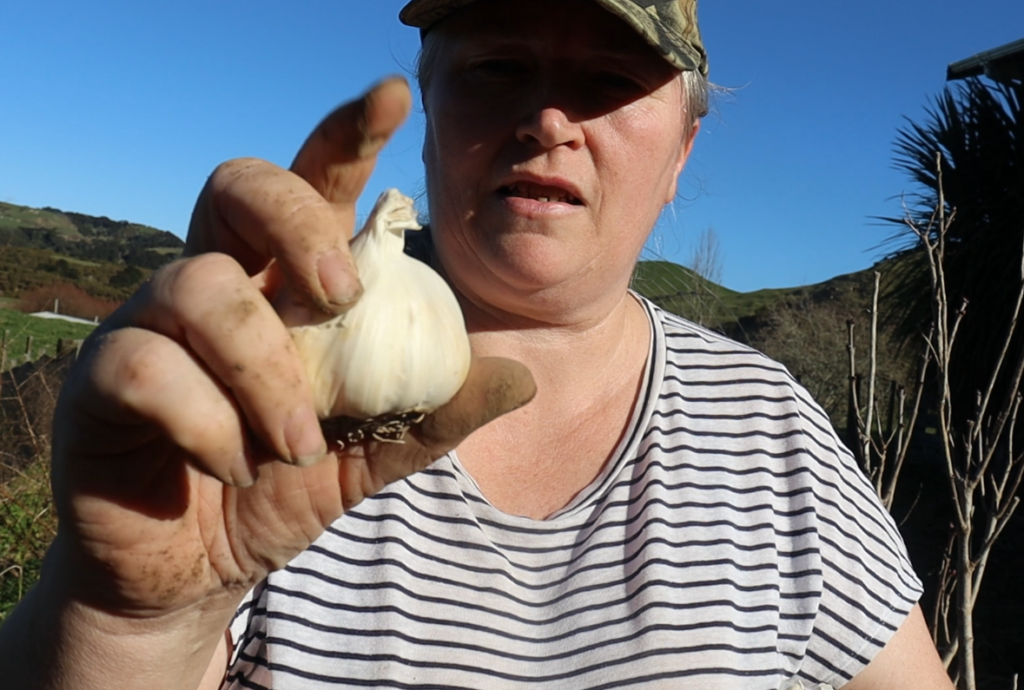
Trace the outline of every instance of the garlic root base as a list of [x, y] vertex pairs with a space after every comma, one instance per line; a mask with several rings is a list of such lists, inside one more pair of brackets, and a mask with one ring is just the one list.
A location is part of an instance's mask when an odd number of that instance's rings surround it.
[[328, 443], [336, 443], [339, 451], [347, 446], [367, 441], [373, 441], [393, 443], [404, 443], [404, 435], [410, 427], [422, 421], [425, 417], [425, 413], [416, 411], [381, 415], [367, 419], [342, 416], [321, 420], [321, 428]]

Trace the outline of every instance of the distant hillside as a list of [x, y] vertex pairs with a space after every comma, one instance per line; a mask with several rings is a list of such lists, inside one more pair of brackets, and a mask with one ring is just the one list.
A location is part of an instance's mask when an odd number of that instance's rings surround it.
[[90, 318], [107, 313], [118, 303], [124, 301], [152, 271], [180, 256], [185, 243], [172, 233], [136, 223], [47, 208], [38, 209], [0, 202], [0, 300], [5, 304], [19, 303], [26, 310], [36, 310], [58, 298], [67, 308], [80, 303], [83, 313], [74, 315]]
[[741, 293], [706, 280], [688, 268], [666, 261], [641, 261], [636, 268], [631, 287], [669, 311], [745, 342], [750, 342], [768, 323], [779, 308], [796, 306], [813, 311], [817, 307], [830, 303], [832, 310], [844, 312], [849, 318], [860, 319], [870, 307], [876, 270], [886, 274], [893, 268], [884, 262], [862, 271], [835, 277], [817, 284], [787, 288], [773, 288]]
[[[882, 265], [813, 285], [740, 293], [704, 279], [685, 267], [665, 261], [643, 261], [638, 265], [631, 287], [667, 310], [753, 346], [783, 363], [809, 388], [839, 423], [844, 412], [848, 377], [847, 320], [856, 321], [857, 348], [864, 353], [875, 268], [887, 272], [890, 267]], [[127, 298], [153, 270], [179, 256], [184, 243], [171, 233], [140, 224], [48, 208], [37, 209], [0, 202], [0, 302], [26, 310], [48, 309], [59, 299], [62, 312], [89, 319], [106, 314]], [[890, 368], [901, 375], [905, 368], [883, 328], [884, 349]]]
[[142, 268], [155, 269], [180, 255], [184, 242], [170, 232], [127, 221], [115, 221], [105, 217], [98, 217], [51, 208], [38, 209], [0, 202], [0, 246], [33, 248], [52, 251], [61, 255], [82, 260], [122, 263]]
[[688, 268], [670, 262], [657, 260], [640, 262], [635, 272], [631, 287], [669, 311], [714, 329], [731, 332], [731, 325], [756, 313], [765, 306], [773, 304], [798, 288], [792, 289], [769, 289], [746, 293], [741, 293], [709, 281], [696, 274]]

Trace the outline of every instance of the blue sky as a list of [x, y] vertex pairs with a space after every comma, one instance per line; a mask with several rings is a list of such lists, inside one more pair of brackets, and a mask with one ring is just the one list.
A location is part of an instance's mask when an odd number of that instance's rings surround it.
[[[0, 200], [35, 207], [47, 206], [145, 223], [183, 235], [197, 191], [217, 163], [236, 156], [258, 156], [286, 166], [311, 127], [328, 111], [388, 73], [408, 73], [416, 55], [419, 34], [396, 21], [402, 0], [302, 0], [290, 3], [261, 0], [165, 0], [133, 1], [6, 0], [0, 7]], [[915, 188], [892, 164], [893, 142], [906, 117], [921, 120], [931, 99], [943, 89], [946, 64], [1024, 36], [1024, 2], [1013, 0], [870, 0], [854, 3], [825, 0], [703, 0], [700, 16], [714, 82], [733, 91], [719, 98], [702, 131], [681, 186], [681, 198], [664, 213], [649, 245], [652, 254], [685, 264], [702, 231], [712, 226], [720, 242], [723, 284], [738, 291], [808, 284], [870, 266], [880, 255], [879, 244], [892, 232], [871, 217], [899, 214], [899, 195]], [[419, 152], [423, 125], [417, 113], [384, 152], [361, 211], [388, 185], [416, 194], [424, 189]]]

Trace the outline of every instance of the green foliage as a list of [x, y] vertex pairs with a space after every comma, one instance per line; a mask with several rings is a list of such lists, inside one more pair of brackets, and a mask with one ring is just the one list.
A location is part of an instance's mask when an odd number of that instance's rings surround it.
[[41, 264], [37, 267], [42, 271], [51, 272], [63, 278], [74, 280], [81, 279], [81, 271], [76, 267], [69, 263], [66, 259], [60, 258], [55, 261], [51, 264]]
[[48, 462], [41, 457], [7, 481], [0, 483], [0, 623], [7, 616], [24, 594], [39, 578], [45, 551], [55, 535], [57, 521], [50, 496]]
[[137, 288], [146, 275], [134, 265], [127, 265], [120, 271], [112, 276], [109, 281], [110, 285], [117, 288], [128, 288], [133, 289]]
[[56, 533], [56, 517], [51, 497], [49, 475], [50, 435], [58, 392], [75, 357], [75, 352], [69, 352], [60, 358], [44, 357], [0, 373], [0, 620], [7, 615], [17, 601], [39, 577], [45, 552]]
[[124, 239], [134, 237], [149, 237], [150, 247], [161, 246], [180, 247], [183, 242], [171, 233], [144, 225], [127, 221], [116, 221], [104, 216], [99, 217], [78, 213], [64, 211], [50, 207], [38, 209], [4, 202], [0, 202], [0, 229], [5, 230], [20, 228], [46, 230], [51, 230], [58, 234], [71, 238], [90, 237], [105, 237], [113, 239]]
[[0, 296], [11, 298], [61, 282], [69, 283], [100, 301], [123, 302], [154, 270], [180, 257], [183, 241], [171, 233], [135, 223], [60, 211], [52, 208], [36, 209], [0, 202]]
[[[126, 264], [98, 261], [89, 261], [54, 254], [50, 251], [26, 247], [0, 246], [0, 295], [15, 298], [28, 291], [58, 282], [69, 282], [97, 298], [121, 303], [131, 294], [132, 289], [114, 287], [109, 282], [111, 277], [124, 269]], [[145, 275], [149, 276], [149, 269], [142, 269]]]
[[[851, 323], [856, 359], [856, 375], [862, 379], [868, 377], [872, 299], [874, 287], [872, 270], [837, 277], [822, 284], [797, 289], [761, 310], [747, 324], [749, 344], [785, 365], [829, 415], [841, 437], [845, 438], [849, 410], [850, 376], [849, 348]], [[912, 389], [919, 353], [912, 348], [902, 348], [888, 328], [879, 331], [876, 353], [880, 401], [876, 405], [876, 412], [884, 418], [892, 401], [885, 393], [894, 385]], [[859, 392], [862, 397], [868, 395], [865, 388]]]

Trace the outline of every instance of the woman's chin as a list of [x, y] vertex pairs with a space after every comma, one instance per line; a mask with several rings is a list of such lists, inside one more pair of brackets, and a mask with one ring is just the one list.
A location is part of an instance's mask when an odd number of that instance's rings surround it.
[[522, 291], [535, 292], [557, 287], [571, 281], [586, 266], [579, 251], [574, 250], [572, 246], [556, 237], [530, 233], [517, 233], [503, 236], [497, 246], [493, 248], [485, 263], [492, 274], [502, 282]]

